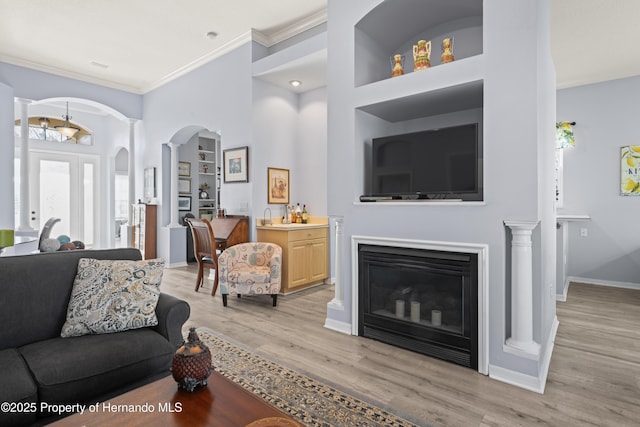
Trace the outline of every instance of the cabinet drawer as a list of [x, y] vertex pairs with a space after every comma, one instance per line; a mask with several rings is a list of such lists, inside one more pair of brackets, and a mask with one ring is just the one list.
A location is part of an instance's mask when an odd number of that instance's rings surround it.
[[319, 238], [323, 238], [327, 237], [327, 228], [312, 228], [314, 229], [295, 230], [289, 231], [288, 236], [288, 241], [295, 241], [312, 239]]

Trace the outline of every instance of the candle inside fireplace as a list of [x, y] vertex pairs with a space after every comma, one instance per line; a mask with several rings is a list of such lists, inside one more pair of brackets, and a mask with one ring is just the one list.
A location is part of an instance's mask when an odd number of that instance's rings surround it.
[[431, 322], [433, 326], [441, 326], [441, 316], [442, 314], [440, 310], [432, 310], [431, 313]]
[[404, 317], [405, 309], [405, 301], [403, 300], [396, 300], [395, 303], [395, 315], [400, 318]]
[[420, 302], [415, 301], [411, 301], [410, 312], [410, 317], [412, 322], [420, 322]]

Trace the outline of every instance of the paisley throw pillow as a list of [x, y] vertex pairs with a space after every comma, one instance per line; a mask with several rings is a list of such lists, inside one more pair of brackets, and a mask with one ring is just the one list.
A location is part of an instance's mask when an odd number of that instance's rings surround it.
[[160, 292], [160, 287], [165, 261], [160, 259], [136, 261], [126, 260], [100, 260], [88, 258], [80, 258], [78, 265], [77, 275], [74, 282], [66, 319], [61, 332], [61, 338], [91, 334], [111, 333], [157, 325], [158, 321], [155, 312]]

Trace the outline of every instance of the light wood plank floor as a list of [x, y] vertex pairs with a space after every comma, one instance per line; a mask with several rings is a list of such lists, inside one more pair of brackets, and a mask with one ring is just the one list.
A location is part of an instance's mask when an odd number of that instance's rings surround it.
[[191, 266], [164, 270], [163, 291], [189, 301], [192, 312], [184, 330], [191, 326], [207, 326], [290, 367], [323, 379], [362, 396], [367, 396], [402, 415], [408, 416], [422, 425], [447, 426], [640, 426], [640, 291], [576, 284], [570, 286], [567, 302], [559, 303], [557, 311], [560, 324], [544, 396], [491, 379], [472, 370], [364, 338], [345, 335], [324, 328], [326, 305], [333, 297], [333, 286], [324, 285], [278, 298], [278, 307], [272, 308], [270, 297], [230, 298], [228, 307], [223, 307], [220, 295], [210, 296], [211, 282], [198, 292], [194, 292], [196, 268]]

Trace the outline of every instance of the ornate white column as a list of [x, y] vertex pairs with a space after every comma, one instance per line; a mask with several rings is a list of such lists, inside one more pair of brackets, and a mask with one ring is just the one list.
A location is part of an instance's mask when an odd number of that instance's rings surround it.
[[334, 262], [335, 274], [334, 297], [328, 304], [328, 308], [332, 308], [342, 310], [344, 309], [342, 276], [343, 274], [342, 260], [343, 240], [343, 217], [335, 217], [333, 218], [335, 226], [334, 233]]
[[536, 221], [505, 221], [505, 224], [512, 230], [511, 255], [511, 337], [506, 340], [506, 345], [519, 352], [523, 352], [533, 357], [538, 357], [540, 345], [533, 340], [533, 282], [532, 232], [539, 223]]
[[20, 207], [19, 224], [16, 231], [23, 232], [31, 232], [36, 231], [31, 226], [30, 218], [29, 167], [30, 169], [29, 148], [29, 126], [28, 122], [29, 116], [28, 111], [28, 107], [31, 101], [24, 99], [17, 99], [21, 107], [21, 129], [20, 152], [20, 187], [19, 191], [20, 197]]
[[[129, 204], [131, 205], [137, 202], [135, 195], [135, 186], [136, 182], [135, 177], [135, 173], [136, 169], [135, 164], [135, 125], [137, 120], [133, 119], [129, 119], [129, 142], [128, 151], [129, 149], [128, 158], [128, 192]], [[133, 209], [130, 205], [129, 210], [129, 215], [128, 224], [133, 225]]]
[[133, 245], [132, 234], [134, 220], [133, 215], [133, 209], [132, 205], [137, 202], [135, 195], [136, 187], [136, 178], [135, 180], [136, 168], [135, 141], [135, 125], [138, 121], [135, 119], [128, 119], [129, 127], [128, 156], [128, 199], [129, 203], [128, 212], [128, 220], [126, 225], [122, 225], [120, 233], [122, 243], [125, 247], [129, 247]]
[[174, 143], [167, 143], [171, 151], [170, 162], [171, 160], [171, 170], [170, 174], [171, 180], [171, 190], [170, 213], [170, 221], [169, 228], [175, 228], [182, 227], [179, 222], [178, 213], [178, 151], [179, 145]]

